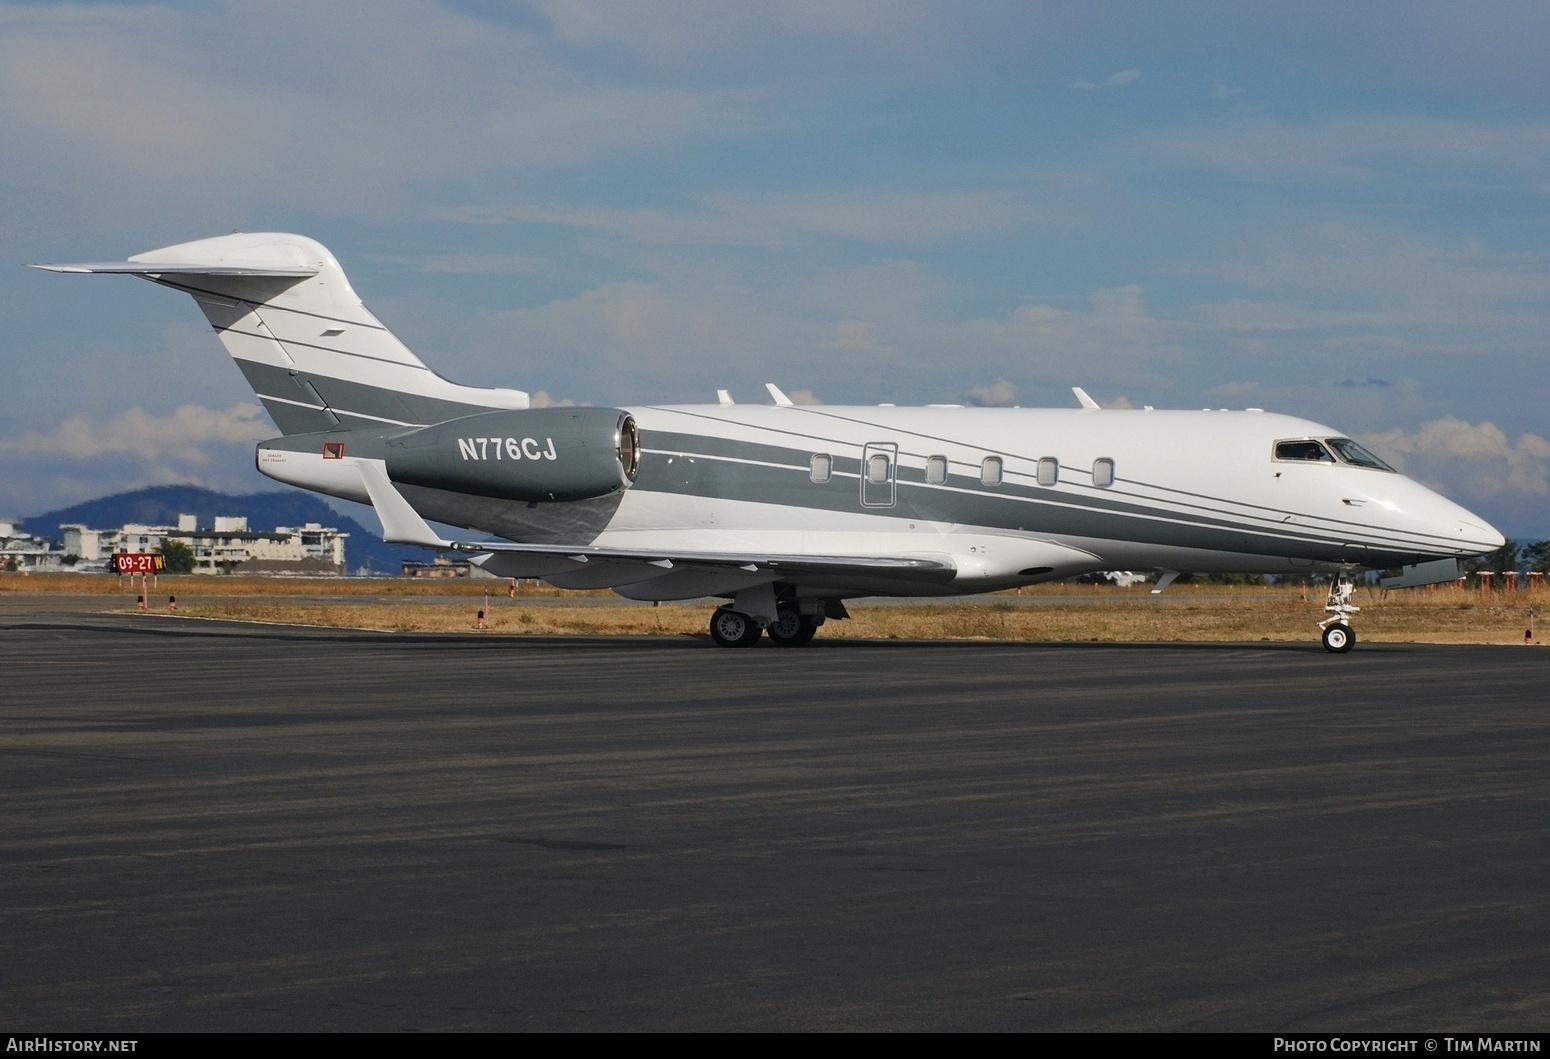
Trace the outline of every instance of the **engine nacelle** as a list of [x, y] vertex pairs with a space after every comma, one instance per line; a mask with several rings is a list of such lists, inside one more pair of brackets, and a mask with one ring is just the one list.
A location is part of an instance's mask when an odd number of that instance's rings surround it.
[[386, 438], [385, 461], [388, 476], [395, 482], [517, 501], [572, 501], [602, 497], [630, 486], [639, 467], [639, 435], [632, 416], [614, 408], [551, 408], [481, 413]]

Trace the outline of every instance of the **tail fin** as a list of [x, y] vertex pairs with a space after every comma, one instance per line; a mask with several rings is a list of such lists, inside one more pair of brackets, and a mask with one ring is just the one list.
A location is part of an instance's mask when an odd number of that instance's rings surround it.
[[490, 410], [528, 408], [528, 394], [517, 390], [460, 386], [435, 374], [365, 308], [328, 250], [312, 239], [283, 233], [241, 233], [166, 247], [118, 263], [33, 266], [57, 272], [133, 274], [193, 296], [283, 434], [388, 425], [426, 425]]

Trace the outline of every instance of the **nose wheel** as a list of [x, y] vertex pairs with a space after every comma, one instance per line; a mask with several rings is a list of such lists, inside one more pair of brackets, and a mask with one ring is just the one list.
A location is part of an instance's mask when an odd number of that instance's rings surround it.
[[1322, 640], [1323, 644], [1327, 650], [1333, 653], [1348, 653], [1355, 644], [1356, 638], [1354, 630], [1348, 625], [1341, 623], [1335, 623], [1327, 626], [1323, 629]]
[[1332, 653], [1348, 653], [1356, 643], [1356, 635], [1350, 623], [1350, 617], [1361, 609], [1351, 602], [1354, 592], [1354, 585], [1342, 573], [1331, 586], [1324, 610], [1329, 615], [1318, 624], [1322, 630], [1322, 641], [1325, 648]]

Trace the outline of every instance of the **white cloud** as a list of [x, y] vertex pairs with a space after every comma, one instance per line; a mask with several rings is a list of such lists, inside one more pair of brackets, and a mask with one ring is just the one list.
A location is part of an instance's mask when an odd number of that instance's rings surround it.
[[[821, 328], [761, 306], [752, 294], [740, 288], [683, 286], [635, 280], [600, 286], [579, 295], [534, 307], [482, 314], [469, 340], [487, 365], [486, 375], [499, 371], [504, 381], [531, 389], [560, 387], [602, 402], [669, 398], [678, 400], [697, 392], [708, 397], [716, 387], [762, 381], [791, 367], [790, 351], [815, 348]], [[512, 348], [523, 350], [528, 367], [517, 373], [511, 371]]]
[[476, 206], [439, 208], [431, 212], [438, 219], [477, 223], [533, 222], [562, 225], [622, 236], [644, 243], [684, 245], [707, 244], [784, 247], [805, 236], [834, 236], [870, 242], [934, 243], [949, 240], [1000, 236], [1035, 227], [1072, 227], [1081, 219], [1068, 197], [1073, 174], [1062, 172], [1029, 177], [1030, 187], [939, 192], [878, 191], [751, 194], [722, 192], [706, 196], [696, 208], [680, 210], [522, 205], [503, 207]]
[[29, 431], [0, 441], [0, 455], [7, 469], [0, 479], [0, 506], [19, 512], [39, 512], [84, 499], [152, 485], [188, 483], [236, 493], [277, 486], [254, 470], [252, 443], [279, 433], [258, 405], [246, 401], [222, 410], [187, 404], [167, 414], [153, 414], [136, 407], [104, 421], [87, 415], [73, 416], [50, 431]]
[[843, 62], [849, 68], [872, 66], [879, 61], [913, 65], [917, 69], [939, 63], [946, 42], [962, 37], [962, 30], [973, 23], [959, 7], [923, 0], [738, 0], [734, 2], [691, 2], [665, 5], [644, 0], [613, 0], [605, 5], [576, 0], [535, 0], [556, 40], [569, 47], [597, 50], [664, 75], [758, 78], [821, 69]]
[[969, 347], [1019, 360], [1026, 369], [1047, 377], [1053, 372], [1124, 372], [1129, 379], [1145, 382], [1153, 369], [1187, 354], [1179, 342], [1179, 326], [1149, 314], [1143, 306], [1143, 288], [1132, 284], [1093, 291], [1086, 307], [1065, 309], [1042, 303], [1022, 305], [1005, 318], [983, 318], [967, 322], [953, 329]]
[[536, 307], [484, 313], [465, 319], [461, 345], [477, 352], [464, 356], [456, 376], [577, 394], [599, 403], [704, 399], [720, 386], [745, 395], [772, 378], [789, 390], [821, 382], [828, 399], [842, 402], [963, 400], [974, 376], [999, 380], [1003, 387], [981, 386], [969, 397], [978, 403], [1017, 403], [1005, 387], [1084, 385], [1114, 393], [1139, 387], [1151, 403], [1177, 387], [1169, 376], [1192, 355], [1180, 340], [1181, 326], [1148, 313], [1140, 286], [1102, 288], [1075, 305], [1028, 304], [998, 316], [961, 318], [953, 286], [917, 262], [894, 260], [823, 270], [773, 287], [733, 283], [730, 278], [663, 274], [663, 280], [608, 284]]
[[337, 213], [378, 214], [433, 182], [563, 167], [612, 157], [622, 150], [726, 132], [744, 126], [752, 96], [581, 76], [576, 61], [532, 33], [476, 22], [433, 3], [400, 0], [363, 11], [297, 3], [261, 12], [240, 5], [190, 12], [159, 7], [95, 8], [103, 17], [87, 17], [79, 7], [1, 8], [0, 27], [0, 132], [10, 163], [38, 180], [95, 191], [87, 200], [123, 210], [153, 202], [205, 210], [299, 201]]
[[1073, 83], [1071, 87], [1085, 91], [1093, 91], [1106, 87], [1116, 87], [1137, 81], [1141, 76], [1141, 71], [1133, 69], [1126, 69], [1114, 73], [1100, 83], [1084, 80]]
[[1344, 114], [1299, 121], [1276, 120], [1259, 115], [1214, 127], [1192, 126], [1149, 133], [1138, 139], [1139, 150], [1151, 159], [1213, 168], [1247, 178], [1280, 179], [1293, 175], [1330, 178], [1367, 177], [1396, 162], [1407, 164], [1406, 179], [1415, 180], [1418, 166], [1446, 167], [1452, 171], [1478, 171], [1494, 185], [1514, 173], [1527, 185], [1539, 177], [1550, 154], [1550, 122], [1521, 120], [1489, 124], [1428, 115]]
[[879, 355], [891, 355], [901, 352], [899, 347], [883, 340], [879, 337], [877, 324], [863, 320], [841, 320], [833, 324], [834, 337], [822, 343], [825, 348], [848, 354]]
[[244, 402], [223, 410], [196, 405], [185, 405], [166, 415], [154, 415], [135, 407], [101, 424], [86, 415], [69, 418], [51, 433], [29, 432], [14, 440], [0, 440], [0, 452], [61, 457], [73, 460], [88, 460], [129, 453], [149, 462], [173, 462], [195, 465], [208, 464], [210, 444], [253, 443], [276, 434], [275, 427], [258, 403]]
[[1537, 255], [1488, 253], [1477, 241], [1420, 234], [1394, 220], [1346, 216], [1292, 219], [1264, 228], [1232, 254], [1208, 265], [1192, 264], [1171, 270], [1181, 274], [1203, 276], [1254, 292], [1254, 296], [1199, 302], [1187, 311], [1197, 328], [1247, 347], [1258, 338], [1271, 340], [1258, 348], [1271, 355], [1288, 351], [1288, 341], [1307, 341], [1310, 334], [1328, 352], [1358, 348], [1396, 357], [1424, 352], [1474, 354], [1538, 349], [1550, 324], [1550, 278]]
[[990, 385], [974, 387], [966, 395], [966, 402], [972, 406], [993, 407], [1013, 407], [1019, 402], [1019, 392], [1017, 386], [1003, 378]]
[[416, 256], [377, 254], [363, 254], [362, 259], [390, 266], [395, 266], [418, 272], [478, 275], [483, 274], [533, 273], [542, 271], [548, 263], [545, 258], [531, 255], [484, 253], [450, 251]]
[[555, 398], [542, 389], [530, 394], [530, 407], [538, 409], [554, 407], [576, 407], [579, 403], [569, 398]]
[[1404, 472], [1456, 497], [1474, 500], [1490, 499], [1504, 494], [1535, 498], [1550, 497], [1550, 441], [1534, 433], [1521, 433], [1515, 440], [1490, 422], [1472, 424], [1451, 416], [1425, 423], [1415, 431], [1397, 429], [1360, 436], [1359, 440]]

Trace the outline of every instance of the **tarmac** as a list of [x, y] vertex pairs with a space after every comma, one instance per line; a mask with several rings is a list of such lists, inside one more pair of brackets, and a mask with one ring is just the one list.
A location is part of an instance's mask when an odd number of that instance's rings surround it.
[[103, 599], [0, 596], [0, 1017], [15, 1032], [207, 1030], [910, 1029], [1511, 1032], [1550, 1025], [1550, 653], [1528, 648], [1361, 643], [1345, 657], [1308, 644], [1075, 644], [818, 640], [806, 649], [717, 650], [705, 637], [505, 637], [380, 634], [110, 613]]

